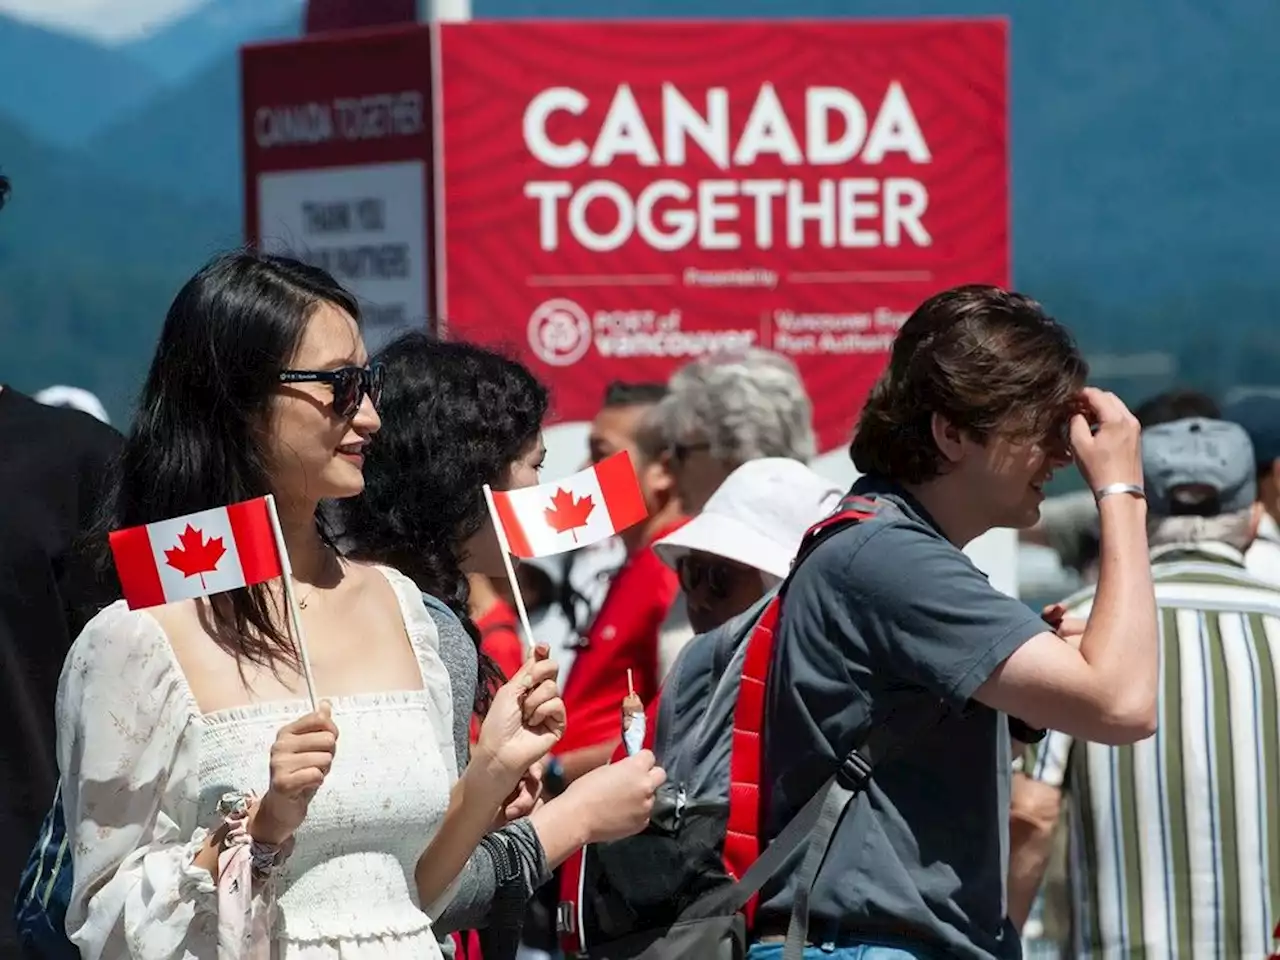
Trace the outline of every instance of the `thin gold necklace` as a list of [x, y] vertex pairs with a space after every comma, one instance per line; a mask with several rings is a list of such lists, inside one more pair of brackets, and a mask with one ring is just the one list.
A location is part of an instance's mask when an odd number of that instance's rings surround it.
[[[310, 589], [305, 596], [298, 600], [298, 606], [300, 610], [306, 610], [310, 599], [315, 593], [318, 588], [318, 584], [312, 584]], [[337, 557], [336, 553], [330, 550], [327, 555], [331, 557]], [[302, 583], [295, 578], [295, 583]], [[339, 564], [342, 562], [339, 557]]]

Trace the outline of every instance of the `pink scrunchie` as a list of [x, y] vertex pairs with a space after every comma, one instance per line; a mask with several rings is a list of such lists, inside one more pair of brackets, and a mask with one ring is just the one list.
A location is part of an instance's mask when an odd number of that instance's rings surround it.
[[218, 916], [218, 960], [269, 960], [275, 901], [273, 884], [264, 884], [260, 910], [254, 911], [254, 876], [252, 852], [253, 841], [247, 830], [249, 810], [256, 799], [253, 794], [239, 795], [227, 794], [219, 807], [225, 811], [225, 821], [228, 831], [218, 858], [217, 902]]

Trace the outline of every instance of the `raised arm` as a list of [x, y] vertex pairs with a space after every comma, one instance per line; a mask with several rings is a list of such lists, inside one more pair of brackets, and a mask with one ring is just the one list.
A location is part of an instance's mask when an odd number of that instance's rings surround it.
[[[1085, 739], [1112, 744], [1132, 743], [1155, 733], [1158, 678], [1157, 621], [1146, 533], [1146, 504], [1143, 498], [1121, 492], [1103, 496], [1098, 504], [1101, 522], [1101, 564], [1096, 596], [1078, 649], [1047, 630], [1018, 647], [974, 694], [978, 700], [1036, 726], [1057, 730]], [[1071, 426], [1072, 445], [1079, 468], [1095, 494], [1121, 484], [1142, 485], [1139, 423], [1116, 396], [1090, 388], [1084, 392], [1092, 415], [1076, 415]]]

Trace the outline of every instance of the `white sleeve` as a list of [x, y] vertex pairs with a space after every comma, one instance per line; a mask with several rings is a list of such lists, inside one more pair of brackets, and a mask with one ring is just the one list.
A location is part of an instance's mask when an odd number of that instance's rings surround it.
[[[383, 566], [379, 568], [387, 578], [396, 594], [410, 641], [416, 655], [424, 687], [431, 705], [431, 721], [436, 737], [437, 745], [452, 791], [458, 779], [459, 766], [453, 733], [453, 697], [449, 673], [440, 655], [439, 631], [422, 598], [422, 594], [413, 581], [393, 568]], [[423, 911], [434, 920], [440, 917], [457, 894], [465, 874], [465, 866], [433, 903], [422, 905]]]
[[422, 598], [422, 593], [410, 578], [391, 567], [378, 566], [395, 592], [410, 642], [417, 659], [422, 681], [430, 703], [431, 720], [440, 752], [451, 787], [458, 777], [459, 765], [453, 734], [453, 696], [450, 676], [441, 655], [439, 631]]
[[[407, 624], [417, 654], [425, 688], [428, 692], [433, 706], [432, 724], [436, 734], [437, 745], [448, 775], [451, 789], [455, 786], [460, 771], [453, 734], [453, 701], [451, 683], [447, 669], [441, 657], [438, 630], [426, 610], [415, 587], [415, 593], [409, 598], [421, 607], [420, 618], [416, 609]], [[423, 911], [435, 922], [457, 895], [466, 873], [465, 866], [431, 904], [422, 905]]]
[[74, 879], [66, 921], [68, 935], [88, 960], [127, 957], [156, 960], [208, 954], [216, 947], [217, 919], [216, 892], [211, 873], [192, 864], [208, 833], [198, 825], [198, 727], [194, 702], [157, 622], [118, 603], [94, 617], [76, 641], [64, 665], [57, 696], [57, 748]]

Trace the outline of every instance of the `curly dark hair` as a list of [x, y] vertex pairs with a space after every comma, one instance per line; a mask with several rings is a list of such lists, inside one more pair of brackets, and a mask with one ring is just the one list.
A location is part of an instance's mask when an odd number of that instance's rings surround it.
[[998, 430], [1015, 439], [1038, 439], [1057, 436], [1068, 421], [1087, 374], [1087, 365], [1069, 332], [1043, 310], [1040, 304], [1024, 295], [982, 285], [966, 285], [939, 293], [922, 303], [905, 323], [894, 342], [889, 364], [870, 392], [849, 449], [858, 471], [886, 476], [903, 483], [921, 483], [939, 475], [944, 461], [932, 435], [932, 414], [937, 413], [983, 442]]
[[[376, 358], [386, 366], [386, 384], [379, 408], [383, 424], [366, 451], [364, 494], [341, 504], [340, 525], [351, 556], [390, 565], [410, 577], [422, 591], [440, 599], [455, 612], [480, 651], [481, 633], [468, 614], [469, 585], [461, 568], [461, 546], [482, 527], [488, 515], [481, 485], [499, 483], [508, 468], [538, 437], [548, 405], [548, 391], [522, 364], [468, 343], [437, 341], [425, 332], [403, 334], [380, 351]], [[481, 716], [486, 712], [493, 692], [504, 679], [493, 660], [481, 653], [474, 711]]]

